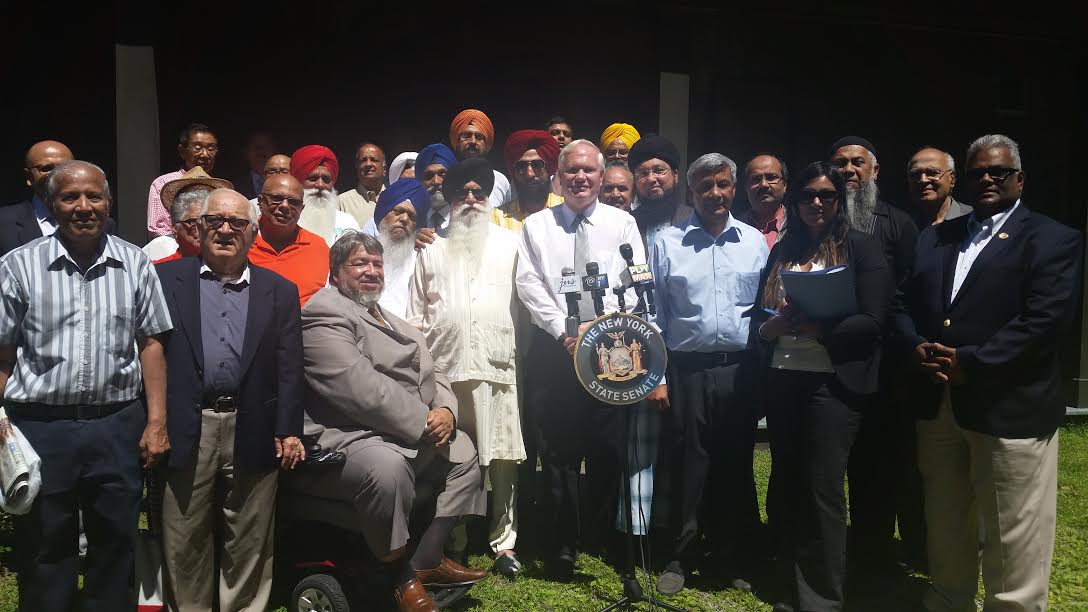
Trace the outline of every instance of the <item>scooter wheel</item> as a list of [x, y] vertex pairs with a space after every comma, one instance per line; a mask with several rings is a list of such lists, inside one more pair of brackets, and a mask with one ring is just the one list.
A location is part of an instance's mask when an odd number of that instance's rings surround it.
[[350, 612], [349, 604], [342, 587], [336, 578], [326, 574], [311, 574], [300, 580], [293, 590], [289, 608], [291, 612]]

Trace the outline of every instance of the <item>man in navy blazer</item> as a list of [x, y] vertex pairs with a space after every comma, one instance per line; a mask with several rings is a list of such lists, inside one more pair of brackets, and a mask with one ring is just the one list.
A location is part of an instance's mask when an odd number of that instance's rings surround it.
[[[295, 285], [272, 271], [248, 263], [247, 254], [258, 230], [254, 210], [243, 195], [225, 188], [212, 191], [202, 206], [200, 221], [201, 256], [161, 263], [157, 267], [175, 329], [166, 342], [168, 431], [172, 450], [165, 476], [163, 517], [167, 596], [172, 609], [214, 609], [218, 583], [218, 608], [265, 610], [271, 589], [273, 537], [278, 468], [290, 469], [304, 457], [302, 434], [304, 384], [299, 299]], [[223, 523], [222, 542], [214, 543], [214, 524]]]
[[913, 268], [895, 316], [895, 328], [919, 375], [929, 379], [916, 398], [919, 465], [924, 482], [928, 553], [933, 584], [923, 599], [928, 610], [974, 610], [979, 561], [979, 517], [985, 530], [982, 564], [986, 609], [1045, 610], [1055, 532], [1058, 430], [1065, 409], [1055, 346], [1071, 325], [1080, 294], [1082, 243], [1080, 233], [1027, 208], [1020, 199], [1025, 179], [1017, 144], [1005, 135], [985, 135], [969, 145], [965, 175], [972, 214], [926, 228], [919, 238]]

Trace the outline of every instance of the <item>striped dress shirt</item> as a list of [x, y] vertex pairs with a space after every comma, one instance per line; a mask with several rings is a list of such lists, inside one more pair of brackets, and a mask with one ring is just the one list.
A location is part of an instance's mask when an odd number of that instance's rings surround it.
[[17, 362], [4, 390], [5, 400], [61, 405], [93, 405], [132, 401], [142, 393], [142, 372], [137, 350], [137, 340], [170, 331], [172, 324], [160, 282], [149, 258], [137, 247], [113, 236], [104, 236], [92, 265], [82, 273], [57, 235], [36, 240], [6, 254], [0, 262], [0, 344], [17, 346]]

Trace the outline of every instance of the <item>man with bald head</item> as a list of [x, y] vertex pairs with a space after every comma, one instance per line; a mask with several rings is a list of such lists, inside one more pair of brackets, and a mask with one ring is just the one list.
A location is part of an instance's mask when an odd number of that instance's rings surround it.
[[[466, 109], [456, 115], [451, 123], [449, 134], [450, 144], [459, 160], [480, 156], [486, 156], [494, 146], [495, 130], [491, 121], [484, 112], [474, 109]], [[509, 179], [497, 170], [494, 170], [495, 178], [495, 187], [489, 200], [494, 208], [501, 208], [512, 200], [512, 191]]]
[[972, 213], [973, 208], [958, 201], [951, 195], [957, 179], [954, 160], [950, 154], [933, 147], [923, 147], [914, 154], [908, 164], [908, 188], [912, 202], [911, 212], [918, 227], [923, 228]]
[[57, 224], [45, 203], [45, 182], [57, 163], [72, 160], [74, 156], [67, 146], [57, 141], [47, 140], [33, 144], [25, 155], [24, 172], [27, 187], [32, 191], [31, 199], [0, 208], [0, 255], [8, 252], [39, 237], [50, 235], [56, 230]]
[[[262, 189], [264, 180], [275, 174], [290, 174], [290, 164], [291, 160], [290, 156], [283, 154], [275, 154], [268, 158], [262, 171]], [[256, 210], [259, 210], [259, 204], [258, 199], [260, 191], [258, 194], [249, 200]]]
[[[160, 283], [150, 260], [138, 247], [104, 232], [112, 202], [107, 179], [101, 168], [83, 161], [60, 161], [46, 179], [43, 197], [58, 228], [51, 236], [39, 238], [5, 255], [0, 262], [0, 385], [7, 414], [42, 457], [42, 487], [29, 514], [16, 518], [20, 608], [28, 610], [122, 610], [131, 607], [130, 584], [142, 487], [141, 467], [152, 468], [169, 450], [166, 426], [166, 368], [162, 343], [173, 326]], [[80, 566], [77, 554], [78, 514], [81, 510], [88, 543], [82, 590], [78, 589]]]
[[304, 208], [304, 190], [302, 184], [290, 174], [275, 174], [266, 178], [258, 199], [260, 210], [259, 231], [249, 252], [249, 263], [273, 270], [296, 285], [302, 306], [310, 297], [327, 284], [329, 270], [328, 265], [329, 248], [324, 239], [300, 226], [299, 220]]
[[359, 230], [361, 226], [352, 215], [341, 211], [335, 186], [340, 167], [336, 156], [331, 149], [320, 145], [309, 145], [296, 150], [291, 157], [290, 174], [303, 186], [305, 207], [298, 221], [299, 226], [322, 237], [330, 247], [345, 230]]
[[258, 232], [256, 213], [242, 194], [220, 187], [203, 197], [198, 225], [200, 256], [157, 265], [172, 318], [185, 322], [165, 341], [168, 377], [168, 429], [172, 449], [166, 474], [163, 501], [164, 557], [171, 609], [212, 610], [217, 600], [221, 610], [265, 609], [271, 590], [277, 468], [292, 469], [306, 454], [300, 441], [304, 390], [299, 300], [296, 285], [272, 271], [249, 263], [246, 258]]
[[356, 174], [356, 188], [338, 195], [338, 205], [340, 211], [350, 214], [362, 228], [372, 218], [378, 195], [384, 190], [387, 170], [385, 153], [379, 146], [373, 143], [366, 142], [357, 147], [354, 158]]

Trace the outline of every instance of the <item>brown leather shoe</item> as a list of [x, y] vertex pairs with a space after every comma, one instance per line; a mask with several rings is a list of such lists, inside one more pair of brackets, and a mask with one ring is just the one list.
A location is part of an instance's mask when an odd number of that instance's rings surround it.
[[455, 562], [448, 558], [443, 558], [438, 567], [426, 570], [416, 570], [416, 577], [423, 584], [429, 586], [433, 585], [444, 586], [462, 586], [474, 584], [487, 576], [487, 571], [469, 568]]
[[393, 598], [398, 611], [403, 612], [438, 612], [439, 609], [430, 595], [418, 579], [413, 579], [394, 589]]

